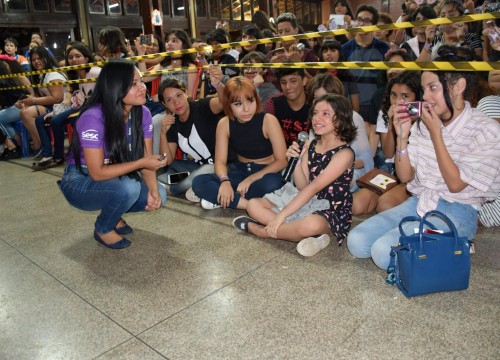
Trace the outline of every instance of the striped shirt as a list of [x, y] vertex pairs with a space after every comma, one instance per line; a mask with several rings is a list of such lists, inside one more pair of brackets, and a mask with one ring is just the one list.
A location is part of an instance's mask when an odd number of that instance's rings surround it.
[[500, 191], [500, 125], [495, 121], [476, 109], [472, 109], [469, 103], [465, 101], [465, 107], [462, 113], [452, 122], [445, 127], [440, 128], [446, 148], [460, 172], [460, 179], [468, 185], [461, 192], [453, 193], [449, 190], [441, 174], [433, 144], [429, 132], [424, 123], [420, 121], [420, 128], [417, 127], [417, 123], [412, 126], [408, 149], [410, 162], [415, 171], [415, 176], [407, 185], [407, 189], [419, 198], [417, 212], [421, 217], [428, 211], [436, 209], [439, 198], [452, 202], [458, 202], [470, 205], [477, 209], [486, 201], [495, 199]]

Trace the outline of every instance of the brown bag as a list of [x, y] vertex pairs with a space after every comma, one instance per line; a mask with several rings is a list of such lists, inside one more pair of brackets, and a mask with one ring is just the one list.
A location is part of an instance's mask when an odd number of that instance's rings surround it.
[[360, 188], [366, 188], [374, 192], [379, 196], [385, 193], [395, 187], [399, 184], [399, 180], [394, 176], [388, 173], [376, 168], [374, 168], [364, 175], [357, 180], [356, 183]]

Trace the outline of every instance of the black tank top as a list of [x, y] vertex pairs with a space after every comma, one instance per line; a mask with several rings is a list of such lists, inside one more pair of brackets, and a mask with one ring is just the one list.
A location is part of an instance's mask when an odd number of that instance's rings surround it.
[[236, 120], [229, 120], [229, 145], [235, 150], [237, 154], [248, 159], [261, 159], [269, 156], [273, 154], [272, 144], [270, 140], [265, 138], [263, 132], [263, 124], [265, 113], [262, 112], [255, 115], [250, 121], [243, 123]]

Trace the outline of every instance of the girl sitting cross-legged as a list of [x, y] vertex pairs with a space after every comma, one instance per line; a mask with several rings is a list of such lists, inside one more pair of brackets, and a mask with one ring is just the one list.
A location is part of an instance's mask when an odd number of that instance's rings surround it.
[[[312, 256], [327, 246], [330, 241], [329, 234], [330, 230], [337, 238], [339, 245], [344, 241], [351, 226], [352, 196], [350, 190], [350, 184], [353, 174], [355, 156], [353, 151], [348, 144], [356, 137], [357, 130], [354, 124], [352, 107], [345, 97], [338, 95], [326, 94], [314, 100], [311, 116], [312, 127], [317, 138], [305, 144], [303, 150], [299, 151], [299, 145], [295, 141], [286, 152], [289, 157], [300, 157], [293, 174], [293, 179], [299, 191], [288, 203], [277, 197], [255, 199], [250, 200], [246, 210], [250, 217], [241, 216], [233, 220], [233, 225], [238, 229], [245, 230], [260, 237], [270, 237], [276, 239], [298, 242], [297, 251], [304, 256]], [[317, 210], [316, 202], [327, 203], [321, 210]], [[282, 197], [291, 197], [283, 192]]]
[[[261, 197], [283, 186], [281, 172], [286, 165], [286, 147], [284, 137], [279, 123], [275, 116], [261, 112], [261, 103], [253, 82], [247, 78], [239, 76], [230, 79], [226, 84], [223, 93], [223, 105], [226, 116], [219, 121], [216, 132], [215, 169], [215, 174], [200, 175], [193, 179], [192, 188], [195, 194], [202, 199], [201, 204], [204, 209], [213, 209], [219, 207], [245, 209], [249, 199]], [[234, 150], [237, 156], [237, 161], [228, 164], [228, 156], [230, 148]]]

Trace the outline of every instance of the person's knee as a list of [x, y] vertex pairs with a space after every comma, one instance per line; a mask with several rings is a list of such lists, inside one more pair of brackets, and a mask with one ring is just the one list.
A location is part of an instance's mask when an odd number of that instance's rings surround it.
[[367, 238], [370, 236], [363, 229], [361, 225], [358, 226], [351, 230], [348, 235], [347, 240], [347, 247], [352, 256], [356, 258], [366, 258], [370, 257], [370, 247], [367, 243]]
[[387, 270], [389, 264], [390, 256], [391, 246], [385, 242], [381, 241], [376, 241], [371, 248], [371, 255], [372, 259], [376, 266], [384, 270]]
[[139, 197], [141, 192], [141, 185], [139, 181], [129, 178], [125, 178], [120, 181], [117, 187], [116, 191], [117, 195], [121, 198], [123, 202], [128, 202], [135, 203]]

